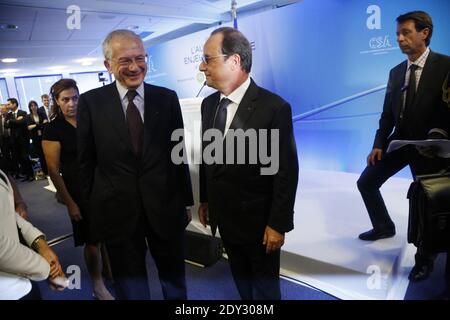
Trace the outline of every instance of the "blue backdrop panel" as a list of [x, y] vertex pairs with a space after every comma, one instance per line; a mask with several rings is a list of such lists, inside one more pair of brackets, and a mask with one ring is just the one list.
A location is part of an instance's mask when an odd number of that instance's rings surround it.
[[[405, 59], [396, 42], [396, 16], [414, 10], [425, 10], [432, 16], [435, 27], [430, 48], [435, 51], [449, 54], [450, 1], [444, 0], [376, 0], [372, 1], [356, 0], [306, 0], [299, 3], [274, 10], [267, 11], [239, 19], [239, 28], [251, 42], [253, 49], [253, 66], [251, 75], [258, 84], [278, 94], [292, 104], [301, 169], [333, 170], [359, 173], [364, 169], [366, 156], [371, 149], [382, 106], [389, 70]], [[149, 48], [150, 64], [146, 81], [176, 90], [180, 98], [195, 97], [205, 78], [198, 70], [204, 42], [213, 29], [209, 29]], [[210, 95], [213, 89], [204, 89], [200, 96]]]

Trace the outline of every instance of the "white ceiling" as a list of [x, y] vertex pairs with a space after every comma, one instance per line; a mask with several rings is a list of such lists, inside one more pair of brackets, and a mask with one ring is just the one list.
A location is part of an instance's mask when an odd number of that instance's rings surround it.
[[[149, 46], [216, 25], [230, 21], [231, 0], [130, 0], [124, 1], [110, 0], [0, 0], [0, 59], [10, 57], [18, 58], [17, 63], [4, 63], [0, 61], [0, 76], [13, 76], [39, 74], [51, 74], [56, 72], [89, 71], [104, 69], [101, 48], [101, 44], [105, 36], [114, 29], [127, 28], [139, 34], [146, 32], [152, 33], [143, 38], [145, 45]], [[238, 16], [248, 14], [253, 11], [285, 5], [298, 1], [280, 0], [237, 0]], [[71, 15], [65, 11], [71, 5], [77, 5], [80, 9], [80, 29], [70, 30], [66, 24]], [[92, 58], [92, 65], [82, 66], [79, 60], [83, 58]], [[8, 30], [5, 25], [16, 25], [18, 29]]]

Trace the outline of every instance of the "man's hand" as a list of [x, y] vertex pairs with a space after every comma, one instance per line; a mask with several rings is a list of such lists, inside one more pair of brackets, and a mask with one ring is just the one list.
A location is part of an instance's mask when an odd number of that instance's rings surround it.
[[23, 116], [20, 116], [16, 118], [17, 121], [21, 121], [23, 118]]
[[368, 154], [367, 160], [367, 164], [368, 166], [372, 166], [375, 165], [375, 162], [381, 160], [383, 153], [382, 149], [377, 148], [373, 148], [373, 149], [369, 155]]
[[266, 247], [266, 253], [271, 253], [269, 252], [275, 251], [281, 248], [281, 247], [284, 243], [284, 234], [280, 233], [268, 226], [266, 226], [264, 236], [263, 243]]
[[209, 222], [208, 203], [201, 203], [198, 210], [198, 214], [200, 223], [206, 228], [206, 227], [209, 223]]

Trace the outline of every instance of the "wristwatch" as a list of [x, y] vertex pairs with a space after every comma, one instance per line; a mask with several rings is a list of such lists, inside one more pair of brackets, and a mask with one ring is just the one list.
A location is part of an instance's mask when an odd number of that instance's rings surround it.
[[33, 242], [32, 241], [31, 247], [34, 251], [38, 251], [38, 242], [41, 240], [45, 240], [45, 236], [43, 235], [38, 236]]

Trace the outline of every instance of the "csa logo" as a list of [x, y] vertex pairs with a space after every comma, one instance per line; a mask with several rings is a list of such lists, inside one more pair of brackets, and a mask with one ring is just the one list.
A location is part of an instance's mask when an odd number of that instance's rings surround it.
[[369, 40], [369, 45], [371, 49], [389, 48], [392, 47], [389, 40], [389, 36], [387, 35], [385, 36], [374, 37]]

